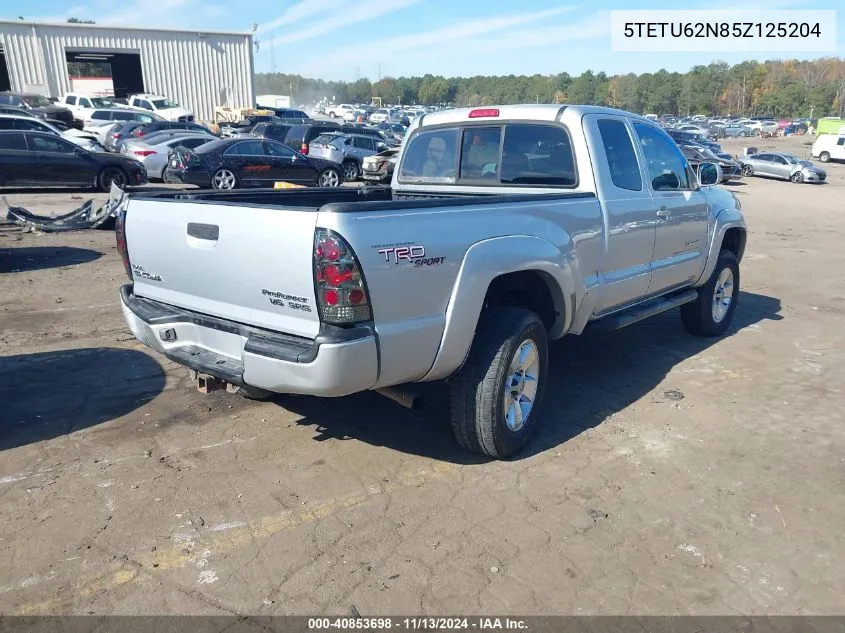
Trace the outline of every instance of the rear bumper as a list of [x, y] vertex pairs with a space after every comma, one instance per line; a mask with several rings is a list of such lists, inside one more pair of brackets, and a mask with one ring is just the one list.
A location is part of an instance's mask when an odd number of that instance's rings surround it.
[[322, 333], [314, 340], [261, 330], [230, 321], [196, 313], [135, 296], [130, 285], [121, 287], [121, 301], [124, 317], [132, 333], [138, 340], [177, 363], [237, 385], [248, 385], [274, 392], [333, 397], [342, 396], [372, 388], [378, 379], [378, 353], [373, 331], [366, 327], [346, 329], [339, 328]]

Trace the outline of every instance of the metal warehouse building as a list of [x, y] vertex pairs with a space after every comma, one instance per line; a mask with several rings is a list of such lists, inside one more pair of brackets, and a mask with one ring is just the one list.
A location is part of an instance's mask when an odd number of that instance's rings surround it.
[[0, 21], [0, 90], [35, 93], [56, 98], [72, 90], [67, 63], [75, 61], [101, 62], [110, 64], [115, 97], [124, 98], [130, 94], [145, 92], [163, 95], [192, 110], [199, 120], [212, 120], [216, 106], [249, 107], [254, 105], [253, 43], [251, 33], [197, 31], [153, 30], [84, 24], [58, 24], [17, 21]]

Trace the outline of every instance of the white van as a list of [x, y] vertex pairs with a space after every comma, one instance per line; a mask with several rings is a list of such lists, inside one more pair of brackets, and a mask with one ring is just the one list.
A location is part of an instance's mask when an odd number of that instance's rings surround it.
[[824, 134], [819, 136], [813, 145], [811, 151], [812, 156], [817, 158], [822, 162], [828, 162], [831, 160], [845, 160], [845, 134], [833, 135], [835, 134]]

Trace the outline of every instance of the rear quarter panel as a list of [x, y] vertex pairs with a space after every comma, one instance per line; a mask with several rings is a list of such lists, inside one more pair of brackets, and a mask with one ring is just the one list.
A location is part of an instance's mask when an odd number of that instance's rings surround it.
[[[565, 300], [577, 302], [585, 287], [580, 273], [579, 252], [599, 254], [601, 247], [601, 208], [595, 197], [498, 203], [480, 199], [477, 205], [399, 210], [349, 212], [320, 211], [316, 225], [336, 231], [351, 244], [361, 264], [369, 292], [380, 349], [380, 386], [446, 377], [461, 365], [470, 346], [489, 282], [498, 275], [513, 271], [542, 269], [557, 281]], [[397, 257], [396, 249], [410, 248], [419, 261]], [[436, 376], [430, 371], [439, 357]]]

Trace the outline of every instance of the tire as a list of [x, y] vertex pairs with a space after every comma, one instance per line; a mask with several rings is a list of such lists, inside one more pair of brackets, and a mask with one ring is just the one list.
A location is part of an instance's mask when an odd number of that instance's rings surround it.
[[118, 188], [123, 189], [127, 186], [129, 179], [125, 171], [117, 167], [106, 167], [98, 174], [97, 181], [98, 189], [103, 192], [109, 192], [111, 188], [111, 184], [114, 183]]
[[824, 163], [826, 163], [830, 161], [830, 153], [825, 151], [826, 152], [822, 152], [819, 156], [819, 160]]
[[[450, 409], [453, 432], [458, 443], [468, 450], [497, 459], [510, 457], [522, 449], [534, 431], [545, 385], [548, 363], [548, 346], [546, 330], [538, 315], [526, 309], [511, 307], [494, 307], [482, 313], [467, 361], [450, 382]], [[519, 391], [523, 406], [517, 407], [508, 384]], [[521, 354], [526, 356], [521, 370], [514, 370]], [[533, 402], [519, 425], [524, 408], [531, 400], [533, 390]], [[533, 383], [524, 379], [533, 372], [536, 379]], [[505, 407], [508, 402], [512, 403], [507, 416]], [[537, 357], [531, 359], [531, 349]]]
[[255, 387], [249, 386], [240, 386], [237, 392], [245, 398], [245, 399], [259, 401], [267, 401], [273, 399], [278, 394]]
[[343, 178], [345, 182], [352, 182], [357, 181], [361, 174], [361, 169], [357, 162], [353, 160], [348, 160], [343, 163], [343, 167], [344, 171]]
[[230, 169], [219, 169], [213, 174], [211, 181], [211, 188], [217, 190], [231, 190], [237, 188], [238, 184], [236, 175]]
[[343, 182], [343, 176], [340, 171], [340, 170], [330, 167], [323, 170], [318, 176], [318, 181], [317, 183], [319, 187], [339, 187]]
[[739, 137], [743, 138], [747, 137], [747, 133], [744, 131], [740, 131], [738, 135]]
[[741, 172], [743, 176], [752, 176], [754, 175], [754, 171], [752, 166], [750, 165], [742, 165]]
[[804, 179], [803, 173], [799, 171], [795, 173], [790, 177], [790, 181], [794, 183], [799, 184], [803, 183]]
[[740, 274], [738, 262], [734, 253], [727, 250], [721, 250], [715, 268], [709, 280], [698, 289], [699, 293], [697, 300], [681, 306], [681, 316], [683, 325], [688, 332], [697, 336], [712, 337], [723, 335], [730, 326], [738, 301], [740, 282]]

